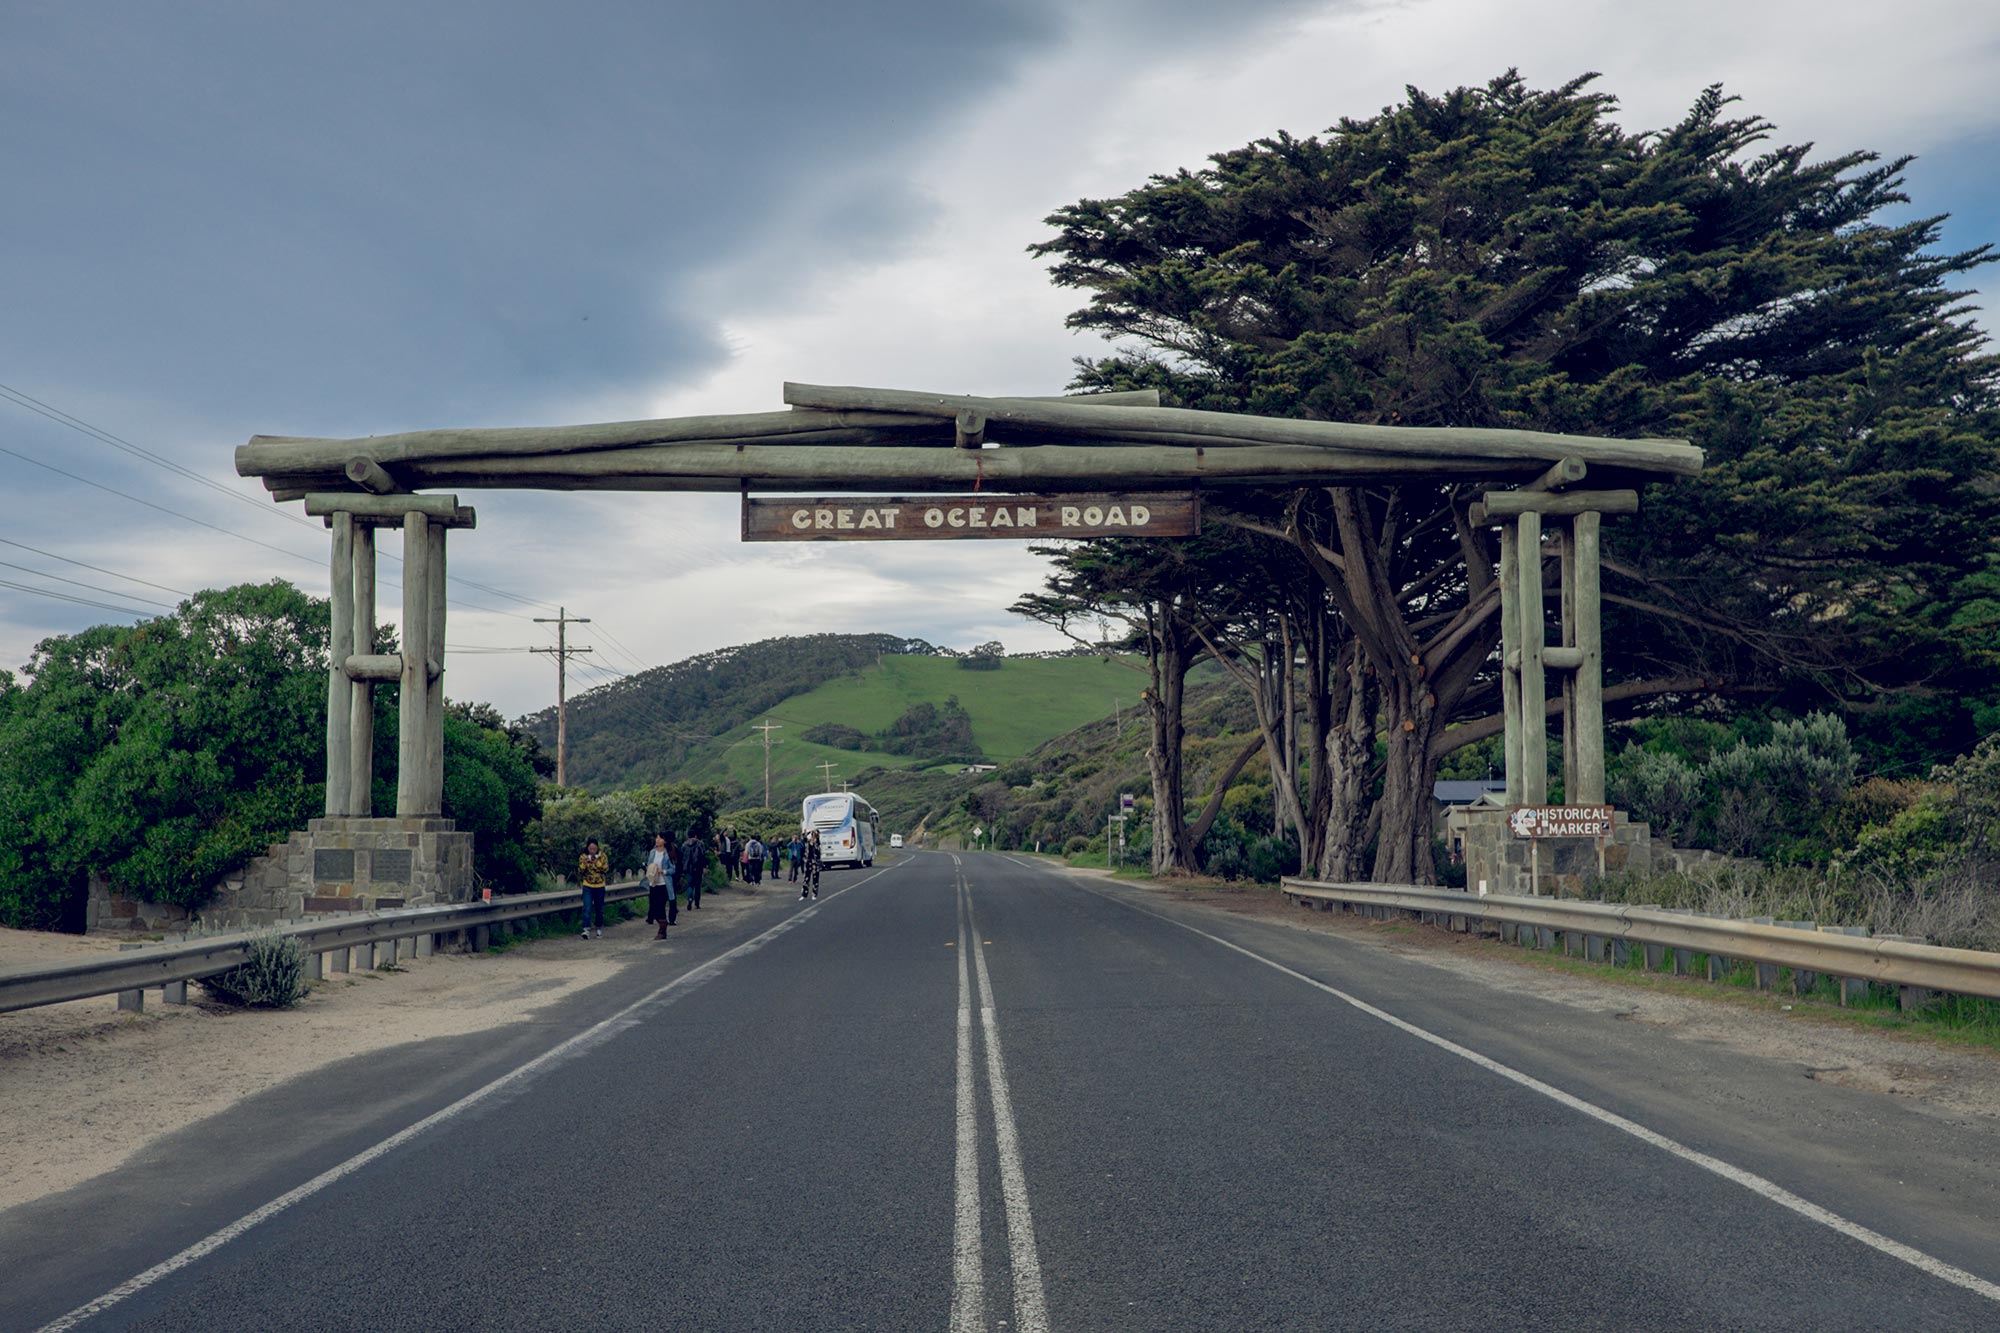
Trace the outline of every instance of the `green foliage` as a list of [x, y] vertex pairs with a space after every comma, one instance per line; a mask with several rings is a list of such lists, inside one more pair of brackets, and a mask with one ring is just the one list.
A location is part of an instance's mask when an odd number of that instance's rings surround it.
[[6, 689], [0, 723], [0, 877], [0, 922], [29, 927], [78, 926], [87, 873], [98, 869], [125, 891], [157, 902], [196, 906], [215, 882], [322, 810], [324, 789], [315, 779], [323, 737], [327, 630], [326, 604], [276, 581], [196, 594], [173, 613], [131, 626], [103, 626], [41, 642], [27, 667], [30, 685]]
[[942, 705], [928, 702], [913, 705], [885, 729], [878, 739], [878, 746], [889, 753], [964, 763], [982, 762], [984, 757], [973, 737], [971, 717], [953, 694]]
[[[1796, 711], [1827, 695], [1857, 701], [1920, 688], [1966, 700], [1911, 760], [1959, 753], [1978, 719], [1999, 707], [2000, 491], [1991, 486], [2000, 436], [2000, 371], [1958, 289], [1991, 250], [1941, 251], [1939, 216], [1898, 214], [1906, 160], [1773, 143], [1774, 128], [1708, 88], [1675, 125], [1629, 132], [1588, 77], [1540, 91], [1510, 72], [1482, 86], [1425, 94], [1303, 140], [1284, 134], [1216, 154], [1205, 168], [1160, 175], [1117, 197], [1076, 201], [1048, 218], [1055, 234], [1037, 246], [1057, 284], [1089, 294], [1067, 323], [1114, 338], [1120, 350], [1081, 367], [1075, 388], [1155, 387], [1174, 405], [1327, 420], [1691, 438], [1708, 456], [1702, 476], [1650, 491], [1639, 514], [1607, 521], [1607, 674], [1635, 691], [1768, 693]], [[1263, 515], [1305, 525], [1368, 576], [1337, 592], [1367, 601], [1341, 623], [1365, 641], [1377, 675], [1412, 664], [1403, 641], [1459, 644], [1443, 661], [1421, 660], [1421, 683], [1382, 694], [1380, 728], [1402, 733], [1392, 696], [1423, 700], [1439, 725], [1496, 711], [1491, 629], [1454, 636], [1479, 599], [1461, 569], [1456, 525], [1406, 521], [1410, 515], [1461, 511], [1475, 490], [1440, 485], [1301, 496], [1298, 510]], [[1352, 507], [1343, 533], [1317, 518], [1327, 499]], [[1793, 769], [1780, 776], [1813, 787], [1821, 774]]]
[[776, 841], [787, 841], [800, 830], [800, 812], [796, 809], [780, 809], [768, 807], [753, 807], [729, 812], [718, 819], [719, 826], [732, 831], [740, 844], [753, 836], [768, 845]]
[[823, 723], [806, 729], [801, 734], [801, 738], [809, 743], [847, 750], [866, 751], [872, 745], [872, 737], [856, 728], [842, 723]]
[[223, 973], [199, 979], [197, 983], [210, 997], [227, 1004], [261, 1008], [290, 1008], [307, 994], [303, 949], [295, 938], [266, 933], [250, 940], [247, 961]]
[[1702, 771], [1675, 753], [1648, 751], [1632, 746], [1612, 766], [1607, 780], [1610, 803], [1629, 812], [1634, 819], [1650, 824], [1655, 834], [1682, 846], [1691, 846], [1704, 798]]
[[578, 860], [589, 840], [598, 840], [616, 875], [630, 874], [642, 867], [656, 834], [665, 833], [674, 846], [691, 831], [705, 839], [719, 823], [716, 812], [723, 798], [718, 787], [676, 782], [653, 784], [600, 796], [583, 790], [543, 788], [540, 817], [527, 827], [524, 840], [533, 865], [542, 872], [574, 879]]
[[988, 671], [1000, 669], [1005, 661], [1005, 647], [1000, 641], [992, 641], [979, 645], [958, 659], [958, 666], [962, 669]]
[[[1762, 743], [1743, 739], [1720, 749], [1716, 730], [1692, 730], [1708, 758], [1697, 765], [1656, 735], [1653, 749], [1631, 744], [1613, 761], [1607, 776], [1611, 800], [1679, 845], [1709, 847], [1735, 855], [1822, 863], [1843, 850], [1844, 808], [1856, 775], [1856, 759], [1843, 721], [1830, 713], [1813, 713], [1803, 720], [1776, 718]], [[1682, 727], [1679, 739], [1686, 742], [1692, 729]]]

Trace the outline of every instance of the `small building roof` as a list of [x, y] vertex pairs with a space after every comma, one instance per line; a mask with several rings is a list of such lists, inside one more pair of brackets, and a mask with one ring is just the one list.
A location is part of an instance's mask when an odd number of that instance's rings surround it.
[[1442, 804], [1453, 805], [1462, 805], [1475, 803], [1484, 795], [1506, 791], [1505, 780], [1440, 780], [1434, 783], [1434, 799]]

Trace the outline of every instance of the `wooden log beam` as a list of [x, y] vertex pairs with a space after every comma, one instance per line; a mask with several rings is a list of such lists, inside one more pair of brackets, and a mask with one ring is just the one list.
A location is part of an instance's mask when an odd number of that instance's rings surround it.
[[347, 493], [316, 493], [305, 496], [305, 510], [308, 516], [327, 516], [349, 514], [373, 517], [403, 518], [413, 513], [443, 520], [455, 518], [459, 507], [456, 496], [403, 494], [382, 496]]
[[1518, 517], [1518, 612], [1520, 619], [1521, 765], [1521, 802], [1530, 805], [1545, 804], [1547, 789], [1547, 704], [1543, 658], [1547, 634], [1544, 619], [1541, 514], [1531, 511]]
[[1084, 434], [1099, 430], [1156, 431], [1249, 438], [1269, 443], [1443, 457], [1528, 459], [1554, 463], [1567, 457], [1673, 475], [1694, 475], [1702, 466], [1702, 451], [1680, 440], [1623, 440], [1503, 429], [1408, 427], [1314, 421], [1178, 409], [1107, 406], [1082, 407], [1069, 403], [937, 394], [914, 391], [786, 383], [784, 400], [790, 405], [831, 410], [904, 412], [952, 420], [965, 409], [983, 413], [994, 426], [1016, 422], [1075, 429]]
[[958, 413], [955, 419], [955, 445], [960, 448], [977, 448], [982, 446], [986, 437], [987, 420], [983, 414], [968, 410]]
[[[822, 437], [820, 442], [869, 443], [913, 435], [951, 437], [949, 417], [942, 423], [929, 414], [857, 412], [794, 409], [765, 413], [713, 415], [551, 427], [489, 428], [450, 428], [347, 439], [258, 435], [236, 450], [235, 461], [239, 476], [268, 476], [276, 472], [338, 470], [355, 457], [390, 466], [407, 459], [475, 456], [562, 454], [645, 445], [685, 443], [733, 443], [761, 438]], [[1159, 395], [1154, 389], [1021, 400], [1052, 402], [1084, 407], [1158, 407]]]
[[1638, 510], [1638, 493], [1632, 490], [1600, 491], [1579, 491], [1556, 493], [1516, 490], [1488, 492], [1474, 509], [1474, 526], [1483, 526], [1485, 522], [1513, 517], [1532, 512], [1545, 516], [1571, 516], [1588, 512], [1605, 513], [1630, 513]]
[[399, 751], [397, 817], [408, 818], [438, 814], [425, 805], [431, 786], [427, 771], [432, 759], [428, 745], [430, 730], [427, 716], [429, 697], [428, 665], [431, 649], [428, 635], [432, 552], [428, 519], [420, 510], [407, 513], [404, 531], [402, 619], [403, 650], [399, 692]]
[[443, 722], [444, 718], [443, 661], [445, 656], [447, 603], [446, 529], [442, 525], [426, 524], [430, 550], [429, 566], [426, 572], [428, 597], [427, 618], [428, 656], [425, 748], [428, 760], [425, 772], [427, 786], [424, 796], [425, 810], [442, 813], [443, 775]]
[[[412, 486], [430, 488], [542, 488], [564, 490], [738, 491], [748, 482], [750, 489], [950, 492], [1000, 488], [1024, 491], [1166, 489], [1180, 483], [1227, 485], [1306, 485], [1531, 477], [1538, 471], [1534, 462], [1351, 454], [1300, 446], [1264, 446], [1211, 450], [1146, 446], [1114, 449], [1056, 444], [982, 451], [892, 446], [846, 450], [762, 444], [745, 446], [645, 447], [578, 455], [467, 458], [405, 464], [398, 471]], [[296, 485], [273, 489], [274, 498], [299, 498], [317, 492]]]
[[358, 456], [349, 459], [343, 468], [347, 479], [355, 485], [374, 494], [390, 494], [404, 489], [388, 471], [373, 460], [365, 456]]
[[402, 654], [371, 654], [348, 655], [343, 662], [343, 668], [348, 680], [356, 682], [395, 682], [401, 679], [404, 659]]
[[[354, 817], [371, 817], [373, 812], [372, 792], [374, 735], [373, 684], [349, 675], [351, 700], [349, 810]], [[355, 523], [354, 540], [353, 628], [352, 649], [359, 654], [373, 654], [376, 617], [376, 531], [364, 523]]]
[[1519, 551], [1517, 527], [1510, 522], [1501, 527], [1499, 578], [1501, 595], [1503, 740], [1503, 770], [1506, 783], [1506, 801], [1510, 806], [1523, 804], [1522, 763], [1522, 708], [1518, 665], [1521, 637]]
[[1575, 675], [1577, 790], [1568, 797], [1574, 804], [1603, 804], [1606, 791], [1606, 769], [1603, 714], [1601, 596], [1601, 531], [1599, 515], [1585, 512], [1574, 519], [1577, 575], [1576, 608], [1576, 643], [1581, 659]]
[[1534, 481], [1521, 488], [1526, 491], [1555, 491], [1583, 480], [1588, 471], [1588, 466], [1582, 458], [1567, 457], [1558, 461]]
[[350, 816], [352, 686], [340, 666], [353, 652], [354, 530], [351, 515], [333, 516], [330, 576], [330, 658], [326, 728], [325, 813], [328, 817]]

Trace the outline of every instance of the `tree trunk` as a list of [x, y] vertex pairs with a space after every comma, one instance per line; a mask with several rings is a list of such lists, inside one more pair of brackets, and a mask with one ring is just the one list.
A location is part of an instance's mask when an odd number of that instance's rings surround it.
[[1183, 709], [1185, 677], [1192, 663], [1183, 629], [1172, 605], [1161, 599], [1148, 609], [1152, 688], [1145, 694], [1151, 725], [1151, 743], [1148, 756], [1153, 795], [1152, 869], [1154, 874], [1192, 873], [1197, 868], [1186, 825], [1183, 765], [1184, 724]]
[[1432, 848], [1432, 808], [1437, 759], [1431, 755], [1433, 734], [1442, 716], [1425, 682], [1401, 679], [1385, 683], [1383, 711], [1387, 734], [1387, 750], [1377, 846], [1372, 878], [1376, 883], [1428, 885], [1437, 881]]
[[1350, 883], [1364, 874], [1369, 818], [1369, 776], [1372, 765], [1375, 714], [1364, 657], [1357, 644], [1348, 643], [1336, 665], [1331, 702], [1338, 720], [1327, 730], [1321, 747], [1324, 757], [1326, 798], [1322, 842], [1313, 865], [1320, 879]]

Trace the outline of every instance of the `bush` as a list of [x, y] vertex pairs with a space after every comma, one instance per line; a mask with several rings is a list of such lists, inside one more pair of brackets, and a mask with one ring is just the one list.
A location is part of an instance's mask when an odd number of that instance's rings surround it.
[[1681, 846], [1691, 845], [1703, 799], [1702, 772], [1675, 753], [1648, 751], [1629, 745], [1612, 767], [1608, 792], [1613, 805], [1628, 811], [1634, 819], [1650, 824], [1655, 833]]
[[244, 1007], [287, 1008], [296, 1004], [307, 992], [303, 950], [296, 938], [267, 933], [250, 941], [247, 961], [218, 975], [198, 979], [198, 983], [209, 996], [221, 1002]]
[[1074, 835], [1067, 839], [1064, 845], [1064, 854], [1077, 854], [1088, 850], [1091, 840], [1087, 837], [1080, 835]]

